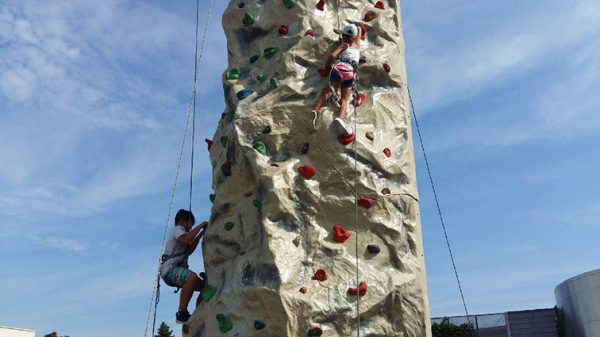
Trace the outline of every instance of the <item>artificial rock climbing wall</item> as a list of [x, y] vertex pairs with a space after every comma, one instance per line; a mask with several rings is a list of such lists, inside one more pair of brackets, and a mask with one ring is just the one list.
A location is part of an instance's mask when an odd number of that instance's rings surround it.
[[[398, 0], [338, 0], [312, 0], [232, 0], [222, 19], [227, 38], [229, 67], [223, 75], [226, 108], [212, 141], [207, 139], [213, 170], [212, 216], [202, 245], [209, 284], [202, 295], [203, 301], [184, 328], [184, 336], [290, 336], [357, 336], [357, 300], [360, 314], [359, 336], [429, 336], [429, 318], [413, 148], [408, 110], [404, 48]], [[336, 109], [333, 103], [323, 109], [314, 131], [312, 127], [310, 108], [327, 82], [320, 71], [337, 40], [338, 14], [341, 26], [349, 22], [361, 26], [361, 59], [356, 110], [349, 108], [348, 122], [356, 127], [354, 134], [340, 137], [331, 124]], [[356, 157], [358, 186], [355, 186], [355, 153]], [[357, 256], [359, 268], [358, 283], [356, 265]]]

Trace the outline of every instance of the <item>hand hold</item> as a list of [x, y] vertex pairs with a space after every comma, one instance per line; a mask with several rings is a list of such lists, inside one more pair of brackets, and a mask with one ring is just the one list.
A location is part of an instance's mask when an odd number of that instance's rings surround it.
[[305, 36], [315, 37], [315, 33], [313, 29], [309, 29], [305, 32]]
[[379, 247], [377, 245], [371, 244], [367, 246], [367, 251], [371, 254], [377, 254], [381, 251]]
[[267, 153], [266, 145], [263, 143], [258, 141], [253, 144], [253, 148], [258, 152], [264, 155], [268, 154]]
[[239, 79], [240, 75], [240, 71], [238, 68], [234, 68], [229, 70], [226, 72], [226, 79], [229, 80], [235, 80]]
[[359, 296], [361, 297], [365, 295], [367, 291], [367, 285], [365, 281], [361, 282], [360, 281], [358, 289], [353, 287], [350, 287], [348, 290], [348, 294], [351, 296]]
[[323, 11], [324, 11], [325, 0], [319, 0], [319, 1], [316, 6], [317, 9]]
[[237, 96], [238, 100], [242, 100], [248, 97], [254, 93], [252, 90], [248, 89], [244, 89], [237, 92]]
[[278, 33], [281, 35], [287, 35], [289, 30], [288, 31], [288, 26], [286, 25], [281, 25], [278, 30]]
[[228, 222], [224, 224], [224, 229], [227, 231], [229, 231], [236, 225], [232, 222]]
[[217, 322], [218, 320], [219, 330], [223, 333], [225, 333], [229, 331], [233, 328], [233, 325], [231, 321], [228, 317], [221, 313], [220, 313], [216, 315]]
[[355, 140], [355, 134], [353, 133], [349, 133], [351, 134], [339, 135], [337, 138], [338, 142], [343, 145], [347, 145], [351, 143]]
[[205, 141], [207, 144], [208, 151], [210, 151], [213, 143], [213, 141], [207, 138], [206, 137]]
[[215, 203], [214, 202], [216, 198], [216, 195], [214, 194], [210, 194], [209, 197], [209, 201], [210, 199], [211, 203]]
[[232, 163], [230, 161], [226, 161], [223, 165], [222, 163], [221, 169], [222, 173], [226, 176], [230, 176], [231, 174], [231, 167]]
[[382, 190], [382, 194], [387, 195], [391, 194], [391, 193], [390, 189], [386, 187], [387, 188], [383, 188]]
[[375, 205], [375, 201], [367, 197], [361, 196], [360, 196], [357, 201], [359, 206], [369, 209]]
[[389, 64], [388, 63], [384, 63], [383, 66], [385, 72], [388, 73], [391, 71], [391, 68]]
[[354, 106], [359, 107], [363, 104], [366, 98], [366, 96], [363, 92], [359, 92], [354, 98], [353, 102]]
[[360, 38], [363, 42], [366, 38], [366, 32], [367, 32], [365, 27], [363, 26], [359, 26], [360, 32]]
[[326, 281], [328, 277], [326, 271], [322, 269], [320, 269], [316, 271], [312, 278], [312, 280], [322, 281]]
[[228, 140], [228, 136], [221, 136], [220, 138], [220, 142], [223, 147], [225, 147], [227, 144]]
[[374, 140], [374, 133], [371, 131], [370, 131], [365, 134], [366, 138], [372, 141]]
[[365, 15], [363, 20], [367, 22], [369, 22], [377, 18], [378, 14], [376, 12], [369, 10]]
[[313, 167], [307, 164], [304, 165], [298, 168], [298, 170], [299, 174], [303, 176], [305, 179], [310, 180], [316, 173], [316, 169]]
[[209, 301], [215, 294], [217, 290], [217, 288], [211, 285], [206, 285], [202, 291], [201, 294], [202, 301], [205, 303]]
[[253, 204], [259, 213], [262, 211], [262, 202], [261, 202], [257, 199], [255, 199], [253, 203]]
[[351, 233], [345, 230], [341, 225], [337, 224], [335, 224], [333, 228], [334, 232], [334, 236], [333, 239], [334, 241], [339, 243], [343, 243], [348, 239], [350, 238], [351, 234]]
[[332, 68], [322, 68], [324, 69], [319, 69], [319, 73], [321, 77], [325, 77], [329, 76], [331, 69]]
[[254, 55], [249, 59], [249, 63], [251, 63], [251, 64], [256, 62], [259, 58], [259, 55]]
[[269, 47], [264, 50], [264, 54], [265, 58], [269, 59], [273, 57], [278, 51], [278, 48], [276, 47]]
[[300, 244], [301, 238], [302, 237], [298, 236], [297, 237], [293, 239], [293, 243], [297, 248]]
[[247, 27], [253, 25], [255, 22], [255, 20], [253, 16], [249, 13], [245, 13], [243, 20], [242, 18], [242, 23]]
[[391, 157], [392, 154], [390, 149], [389, 148], [385, 148], [383, 151], [384, 153], [388, 158]]
[[307, 336], [310, 337], [319, 337], [321, 336], [323, 332], [321, 328], [316, 327], [312, 327], [314, 328], [309, 329]]
[[258, 74], [256, 78], [257, 81], [262, 82], [266, 80], [267, 76], [261, 73], [262, 74]]
[[285, 7], [289, 9], [293, 8], [296, 4], [296, 0], [283, 0], [283, 3]]
[[265, 127], [262, 131], [263, 134], [270, 134], [272, 130], [271, 126], [269, 125]]
[[256, 330], [261, 330], [265, 328], [266, 326], [266, 324], [262, 322], [257, 320], [257, 321], [254, 322], [254, 326]]
[[276, 78], [271, 78], [270, 81], [270, 89], [273, 90], [278, 88], [279, 87], [279, 83]]
[[382, 9], [382, 11], [385, 7], [382, 1], [377, 1], [376, 5], [375, 3], [375, 8]]
[[301, 287], [299, 290], [299, 292], [303, 293], [301, 294], [306, 294], [307, 292], [307, 288], [305, 287]]
[[246, 3], [242, 2], [238, 4], [238, 8], [240, 8], [240, 9], [245, 7], [245, 4]]

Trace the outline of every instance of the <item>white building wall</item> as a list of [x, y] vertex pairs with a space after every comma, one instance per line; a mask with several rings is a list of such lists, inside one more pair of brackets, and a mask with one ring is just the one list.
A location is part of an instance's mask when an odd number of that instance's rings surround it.
[[33, 330], [17, 328], [7, 327], [0, 326], [0, 337], [35, 337], [37, 333]]

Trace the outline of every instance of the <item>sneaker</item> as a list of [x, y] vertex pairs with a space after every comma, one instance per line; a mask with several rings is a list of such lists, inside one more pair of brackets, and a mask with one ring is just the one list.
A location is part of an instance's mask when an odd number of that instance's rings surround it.
[[187, 310], [185, 311], [178, 311], [176, 314], [176, 323], [182, 324], [186, 322], [190, 317], [190, 315], [188, 311]]
[[318, 112], [314, 111], [316, 110], [311, 110], [313, 116], [312, 123], [313, 129], [316, 129], [316, 125], [318, 118]]
[[352, 133], [352, 129], [348, 126], [344, 120], [339, 117], [336, 117], [333, 122], [337, 129], [345, 135], [350, 134]]

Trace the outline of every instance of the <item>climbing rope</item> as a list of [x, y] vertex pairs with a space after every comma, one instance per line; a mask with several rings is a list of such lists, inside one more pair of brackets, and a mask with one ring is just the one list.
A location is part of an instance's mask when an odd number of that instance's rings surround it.
[[192, 124], [192, 145], [190, 181], [190, 211], [191, 209], [193, 182], [194, 143], [195, 135], [196, 90], [198, 79], [199, 69], [201, 62], [209, 24], [211, 17], [214, 0], [210, 0], [202, 40], [199, 51], [198, 49], [199, 6], [200, 0], [196, 0], [196, 7], [195, 52], [194, 79], [191, 102], [188, 106], [187, 116], [180, 148], [175, 178], [170, 198], [167, 216], [165, 220], [165, 227], [163, 233], [161, 248], [156, 272], [157, 278], [153, 291], [148, 311], [148, 315], [144, 335], [144, 337], [148, 336], [148, 330], [150, 323], [150, 318], [152, 315], [153, 319], [151, 334], [155, 331], [156, 315], [156, 311], [160, 298], [160, 270], [161, 260], [164, 250], [169, 221], [171, 217], [176, 191], [181, 170], [181, 166], [186, 142], [188, 135], [190, 120], [193, 120]]
[[[410, 88], [408, 88], [408, 94], [411, 107], [411, 111], [414, 118], [415, 123], [422, 152], [433, 194], [438, 214], [442, 228], [454, 272], [465, 313], [469, 324], [471, 325], [471, 319], [467, 307], [458, 271], [455, 261], [454, 256], [444, 220], [438, 198], [427, 155], [425, 149], [424, 144], [412, 98]], [[471, 330], [472, 336], [475, 337], [473, 330]]]
[[[353, 144], [354, 157], [355, 195], [355, 229], [356, 233], [355, 237], [356, 273], [356, 288], [359, 289], [360, 285], [359, 260], [359, 222], [358, 207], [359, 209], [358, 200], [358, 190], [357, 149], [357, 143], [356, 138]], [[355, 137], [358, 133], [357, 130], [358, 108], [358, 101], [355, 95], [353, 102], [354, 122], [354, 131]], [[357, 295], [356, 309], [357, 313], [356, 317], [357, 327], [357, 337], [360, 337], [360, 294]], [[355, 92], [357, 91], [355, 89], [357, 78], [355, 78], [355, 84], [353, 90]]]

